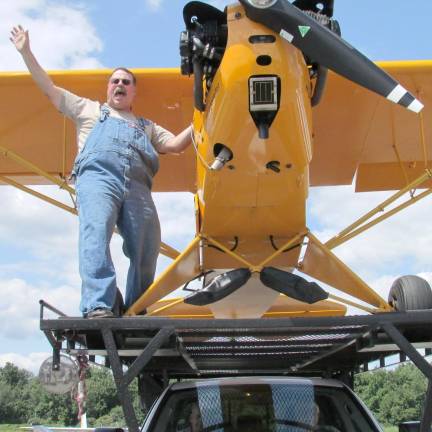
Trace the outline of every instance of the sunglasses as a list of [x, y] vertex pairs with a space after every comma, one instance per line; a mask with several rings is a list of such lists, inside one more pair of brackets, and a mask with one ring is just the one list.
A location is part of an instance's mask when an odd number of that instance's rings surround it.
[[127, 86], [131, 84], [131, 80], [129, 79], [124, 79], [114, 78], [116, 79], [111, 79], [111, 83], [116, 85], [120, 83], [120, 81], [123, 85]]

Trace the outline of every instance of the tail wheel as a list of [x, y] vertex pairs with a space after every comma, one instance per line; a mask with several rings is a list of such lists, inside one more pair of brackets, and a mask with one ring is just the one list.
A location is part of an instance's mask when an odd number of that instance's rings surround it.
[[432, 291], [431, 287], [427, 281], [420, 277], [412, 275], [403, 276], [395, 280], [390, 290], [388, 301], [391, 306], [397, 311], [421, 310], [432, 309]]

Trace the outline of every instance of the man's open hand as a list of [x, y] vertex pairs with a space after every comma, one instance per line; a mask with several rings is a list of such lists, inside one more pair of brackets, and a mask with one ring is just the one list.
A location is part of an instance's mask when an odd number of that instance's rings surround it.
[[18, 27], [14, 27], [11, 31], [11, 35], [10, 39], [11, 41], [19, 52], [22, 52], [29, 49], [29, 38], [28, 31], [24, 30], [21, 25], [18, 25]]

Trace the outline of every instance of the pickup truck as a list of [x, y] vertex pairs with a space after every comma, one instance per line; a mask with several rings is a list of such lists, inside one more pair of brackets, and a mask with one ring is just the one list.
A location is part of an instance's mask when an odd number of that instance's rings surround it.
[[[40, 327], [53, 347], [52, 370], [61, 369], [61, 352], [73, 356], [86, 356], [93, 362], [98, 355], [105, 359], [105, 365], [112, 369], [129, 432], [150, 431], [273, 431], [302, 431], [359, 432], [382, 431], [376, 420], [351, 390], [355, 374], [367, 371], [370, 365], [386, 366], [386, 360], [399, 356], [399, 361], [411, 360], [428, 379], [428, 388], [420, 420], [399, 425], [399, 432], [416, 431], [429, 432], [432, 421], [432, 365], [423, 357], [432, 354], [432, 310], [384, 313], [358, 316], [281, 318], [277, 319], [229, 319], [221, 320], [126, 317], [113, 319], [89, 320], [62, 315], [58, 318], [45, 318], [43, 311], [60, 312], [41, 300]], [[129, 387], [136, 377], [142, 405], [150, 408], [144, 424], [140, 428]], [[418, 352], [420, 348], [424, 349], [424, 355]]]
[[227, 378], [189, 381], [172, 384], [164, 391], [151, 408], [143, 425], [142, 432], [241, 432], [245, 431], [260, 432], [292, 432], [305, 431], [350, 432], [374, 432], [383, 431], [371, 412], [347, 386], [336, 380], [316, 378], [268, 377], [235, 377]]

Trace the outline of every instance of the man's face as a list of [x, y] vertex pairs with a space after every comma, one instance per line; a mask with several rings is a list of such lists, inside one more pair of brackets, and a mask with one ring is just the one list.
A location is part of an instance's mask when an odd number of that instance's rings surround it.
[[201, 414], [198, 406], [197, 405], [193, 405], [189, 419], [191, 432], [198, 432], [202, 431], [202, 425]]
[[108, 85], [107, 92], [107, 102], [109, 106], [117, 110], [130, 111], [132, 104], [134, 98], [136, 94], [136, 86], [134, 85], [132, 76], [126, 72], [122, 70], [116, 70], [110, 78]]

